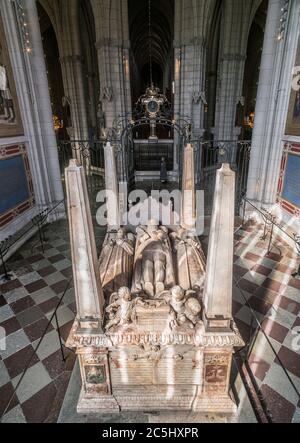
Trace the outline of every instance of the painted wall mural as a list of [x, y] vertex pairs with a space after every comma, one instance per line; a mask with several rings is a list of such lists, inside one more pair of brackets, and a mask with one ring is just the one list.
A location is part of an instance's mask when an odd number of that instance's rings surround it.
[[35, 205], [35, 202], [33, 186], [29, 163], [25, 145], [21, 144], [22, 145], [6, 146], [0, 147], [0, 187], [1, 191], [0, 208], [0, 229], [2, 228], [13, 220], [18, 216]]
[[295, 143], [285, 143], [281, 165], [281, 169], [278, 190], [278, 201], [283, 209], [284, 209], [292, 215], [300, 218], [300, 145]]
[[[290, 135], [300, 136], [300, 78], [297, 85], [293, 84], [293, 86], [290, 99], [288, 116], [285, 134]], [[300, 67], [300, 38], [299, 40], [295, 66]], [[295, 79], [294, 81], [293, 83], [295, 83]]]
[[0, 15], [0, 137], [9, 137], [23, 135], [23, 129], [19, 107], [13, 74], [6, 41], [2, 19]]

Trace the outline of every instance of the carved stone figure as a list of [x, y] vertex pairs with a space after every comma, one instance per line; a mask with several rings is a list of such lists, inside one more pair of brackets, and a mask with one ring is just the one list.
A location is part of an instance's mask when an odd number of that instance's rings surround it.
[[181, 228], [177, 231], [170, 234], [171, 239], [173, 240], [174, 250], [176, 254], [176, 271], [178, 284], [185, 290], [198, 290], [203, 288], [205, 279], [205, 257], [200, 243], [193, 238], [189, 237], [188, 233], [185, 229]]
[[62, 98], [63, 116], [64, 124], [66, 128], [72, 128], [71, 108], [71, 101], [70, 97], [66, 96], [63, 96]]
[[141, 227], [137, 228], [137, 240], [134, 264], [134, 273], [132, 291], [134, 293], [140, 293], [144, 291], [149, 297], [159, 297], [164, 290], [170, 288], [175, 285], [175, 278], [174, 276], [170, 242], [168, 236], [168, 230], [164, 227], [160, 227], [158, 222], [154, 220], [150, 220], [147, 227]]
[[192, 96], [192, 100], [194, 104], [199, 104], [201, 100], [203, 104], [206, 105], [207, 105], [207, 103], [205, 91], [203, 91], [197, 90], [193, 92]]
[[106, 330], [110, 330], [113, 326], [122, 326], [127, 325], [133, 322], [134, 312], [133, 308], [135, 303], [137, 299], [133, 299], [129, 289], [127, 287], [123, 287], [118, 290], [118, 292], [111, 295], [109, 306], [106, 309], [109, 319], [105, 327]]
[[107, 235], [100, 257], [100, 275], [103, 289], [107, 295], [109, 295], [124, 286], [130, 287], [131, 283], [134, 251], [135, 236], [130, 233], [127, 234], [125, 230], [121, 228], [115, 233], [111, 233]]
[[113, 93], [113, 88], [110, 86], [103, 86], [101, 90], [101, 98], [104, 102], [105, 101], [111, 102], [113, 99], [114, 91]]
[[196, 293], [193, 291], [189, 291], [185, 292], [180, 286], [176, 286], [171, 289], [169, 299], [170, 309], [171, 307], [170, 315], [171, 319], [170, 324], [171, 329], [182, 326], [193, 329], [200, 320], [201, 306], [198, 300], [192, 296]]
[[106, 123], [105, 112], [103, 111], [103, 107], [102, 102], [100, 99], [98, 103], [97, 113], [97, 117], [99, 133], [100, 137], [106, 137]]

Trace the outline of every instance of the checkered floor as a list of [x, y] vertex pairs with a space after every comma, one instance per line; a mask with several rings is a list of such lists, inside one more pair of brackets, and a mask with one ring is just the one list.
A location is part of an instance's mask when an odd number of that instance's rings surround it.
[[[266, 405], [274, 422], [300, 422], [300, 400], [299, 396], [300, 388], [300, 329], [294, 329], [300, 327], [300, 280], [292, 277], [298, 268], [298, 259], [289, 246], [278, 237], [273, 243], [281, 249], [274, 248], [268, 256], [268, 240], [262, 241], [263, 228], [255, 225], [239, 231], [236, 236], [234, 273], [235, 285], [233, 297], [233, 313], [240, 331], [247, 343], [251, 334], [251, 324], [256, 330], [257, 324], [253, 318], [259, 321], [265, 334], [259, 332], [253, 346], [249, 361], [253, 373]], [[282, 368], [280, 362], [285, 367], [287, 375]], [[246, 305], [245, 298], [252, 309]]]
[[1, 352], [0, 371], [0, 414], [2, 414], [11, 395], [32, 355], [34, 355], [28, 371], [18, 389], [4, 420], [8, 422], [43, 422], [51, 416], [55, 419], [55, 403], [59, 403], [59, 397], [63, 397], [75, 359], [74, 354], [66, 350], [67, 362], [62, 362], [60, 346], [55, 321], [52, 321], [38, 350], [34, 354], [34, 350], [45, 331], [54, 310], [57, 306], [64, 291], [68, 288], [57, 314], [63, 340], [67, 337], [73, 321], [76, 308], [71, 278], [70, 248], [66, 223], [62, 222], [49, 227], [46, 232], [47, 240], [43, 254], [36, 237], [29, 242], [9, 261], [8, 266], [14, 277], [12, 281], [0, 286], [0, 326], [6, 330], [6, 350]]
[[[300, 390], [300, 352], [297, 348], [300, 343], [295, 328], [300, 326], [300, 280], [290, 277], [297, 267], [297, 258], [286, 244], [279, 240], [275, 242], [282, 250], [282, 257], [275, 252], [266, 258], [268, 241], [261, 241], [262, 229], [256, 225], [237, 232], [236, 239], [234, 272], [236, 284], [234, 290], [233, 310], [236, 321], [245, 341], [249, 341], [253, 317], [245, 302], [245, 298], [252, 307], [254, 315], [262, 324], [270, 344], [261, 332], [257, 336], [250, 358], [250, 364], [264, 399], [275, 422], [300, 422], [300, 406], [299, 397], [281, 368], [271, 347], [272, 345], [298, 391]], [[12, 281], [0, 286], [0, 326], [5, 328], [7, 337], [6, 350], [0, 353], [0, 414], [1, 416], [13, 391], [40, 338], [45, 331], [49, 320], [63, 293], [68, 288], [58, 313], [58, 318], [63, 340], [67, 338], [76, 311], [71, 276], [70, 247], [66, 222], [60, 222], [49, 226], [46, 231], [47, 242], [43, 254], [36, 237], [29, 242], [9, 261], [8, 266], [14, 277]], [[56, 422], [75, 360], [74, 353], [66, 351], [67, 359], [66, 364], [62, 362], [60, 346], [55, 322], [53, 320], [40, 346], [33, 358], [29, 368], [3, 421], [8, 422]], [[96, 230], [97, 245], [101, 245], [104, 232], [100, 229]], [[203, 238], [204, 249], [207, 245], [207, 236]]]

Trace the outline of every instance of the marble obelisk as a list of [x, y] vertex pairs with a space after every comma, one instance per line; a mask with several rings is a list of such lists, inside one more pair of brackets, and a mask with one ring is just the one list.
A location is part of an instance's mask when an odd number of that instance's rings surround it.
[[189, 231], [194, 232], [196, 227], [196, 200], [195, 177], [195, 154], [193, 145], [187, 144], [184, 149], [183, 164], [182, 192], [181, 222], [181, 226], [185, 229]]
[[117, 230], [120, 226], [120, 222], [119, 199], [118, 197], [119, 193], [118, 180], [116, 164], [115, 149], [109, 141], [104, 148], [105, 170], [105, 183], [107, 202], [107, 222], [109, 230]]
[[100, 275], [98, 269], [98, 263], [96, 246], [86, 182], [85, 177], [84, 168], [78, 165], [77, 159], [72, 159], [65, 173], [68, 207], [70, 236], [74, 281], [75, 293], [77, 308], [77, 315], [82, 329], [88, 329], [101, 328], [103, 314], [104, 298], [100, 280]]
[[212, 217], [208, 253], [206, 279], [204, 293], [204, 300], [206, 323], [206, 327], [229, 327], [232, 316], [232, 290], [233, 268], [234, 228], [235, 198], [235, 172], [232, 171], [229, 164], [223, 164], [221, 168], [217, 172], [215, 192]]

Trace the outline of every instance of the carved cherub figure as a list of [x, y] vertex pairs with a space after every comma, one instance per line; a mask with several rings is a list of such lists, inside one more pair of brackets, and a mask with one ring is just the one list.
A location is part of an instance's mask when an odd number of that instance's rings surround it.
[[200, 319], [201, 310], [201, 306], [198, 300], [192, 296], [196, 293], [193, 291], [184, 291], [180, 286], [176, 286], [172, 288], [170, 293], [170, 297], [169, 301], [171, 309], [170, 315], [171, 317], [170, 325], [171, 329], [173, 329], [179, 326], [185, 326], [188, 328], [193, 329]]
[[127, 287], [123, 287], [118, 290], [118, 292], [111, 295], [109, 306], [106, 308], [106, 312], [109, 316], [109, 320], [105, 328], [107, 330], [111, 329], [114, 326], [119, 326], [126, 325], [132, 323], [133, 319], [133, 308], [135, 303], [137, 299], [133, 299], [129, 289]]

